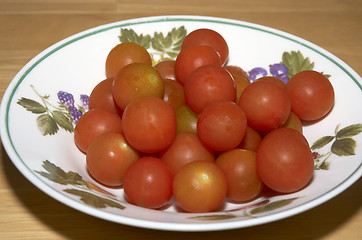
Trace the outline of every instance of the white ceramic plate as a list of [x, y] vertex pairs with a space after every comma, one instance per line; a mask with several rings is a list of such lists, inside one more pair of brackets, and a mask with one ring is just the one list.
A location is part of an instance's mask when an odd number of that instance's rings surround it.
[[[336, 196], [360, 178], [362, 170], [362, 112], [359, 105], [362, 101], [361, 77], [342, 61], [330, 53], [311, 43], [298, 37], [270, 28], [245, 22], [226, 19], [194, 16], [162, 16], [123, 21], [97, 27], [72, 36], [46, 49], [28, 63], [15, 77], [9, 86], [2, 100], [1, 107], [1, 136], [3, 144], [10, 158], [22, 174], [41, 190], [63, 203], [87, 214], [118, 223], [147, 228], [180, 231], [207, 231], [239, 228], [262, 224], [292, 216], [312, 208]], [[179, 212], [172, 203], [160, 210], [150, 210], [131, 205], [125, 200], [122, 189], [109, 189], [99, 185], [87, 174], [85, 163], [85, 157], [74, 145], [72, 131], [73, 123], [66, 120], [66, 107], [60, 105], [57, 95], [61, 90], [74, 96], [74, 107], [80, 109], [82, 94], [89, 95], [94, 86], [105, 78], [105, 60], [110, 49], [120, 42], [121, 28], [140, 36], [153, 38], [155, 33], [162, 33], [164, 38], [169, 33], [173, 36], [173, 40], [198, 28], [209, 28], [215, 30], [225, 37], [230, 49], [230, 56], [228, 64], [241, 66], [244, 70], [248, 71], [255, 67], [261, 67], [267, 70], [269, 65], [283, 61], [283, 55], [292, 59], [291, 66], [296, 64], [294, 60], [305, 61], [305, 66], [327, 74], [335, 90], [335, 105], [331, 113], [321, 121], [304, 127], [304, 132], [317, 157], [315, 175], [310, 185], [297, 193], [279, 196], [264, 196], [245, 204], [236, 204], [228, 202], [217, 212], [198, 214]], [[149, 50], [157, 61], [160, 51], [150, 47]], [[168, 58], [167, 52], [161, 52]]]

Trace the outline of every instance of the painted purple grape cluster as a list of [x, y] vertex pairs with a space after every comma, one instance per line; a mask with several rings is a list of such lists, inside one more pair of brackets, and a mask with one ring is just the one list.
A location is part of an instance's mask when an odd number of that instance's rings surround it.
[[[76, 124], [81, 116], [83, 115], [83, 112], [78, 109], [74, 104], [74, 98], [72, 94], [64, 91], [59, 91], [57, 94], [59, 101], [67, 107], [72, 117], [74, 125], [75, 124]], [[89, 98], [87, 95], [81, 95], [80, 98], [80, 100], [84, 109], [84, 110], [88, 110]]]
[[85, 111], [89, 110], [89, 96], [84, 94], [81, 94], [80, 96], [80, 100], [83, 108], [84, 108]]
[[289, 79], [287, 75], [288, 71], [288, 69], [284, 64], [280, 63], [276, 63], [271, 65], [270, 64], [269, 71], [272, 75], [272, 76], [276, 77], [280, 79], [286, 84]]
[[70, 106], [74, 106], [74, 98], [72, 94], [62, 91], [59, 91], [57, 95], [60, 102], [68, 107]]
[[262, 77], [267, 76], [267, 72], [264, 68], [260, 67], [256, 67], [252, 69], [251, 69], [249, 73], [249, 79], [253, 81], [257, 79]]
[[[269, 72], [271, 75], [280, 79], [284, 82], [285, 82], [286, 84], [289, 79], [288, 75], [287, 77], [288, 69], [284, 64], [280, 63], [276, 63], [269, 66]], [[255, 67], [249, 71], [249, 77], [251, 81], [253, 81], [259, 78], [264, 77], [268, 75], [268, 71], [265, 68], [261, 67]]]

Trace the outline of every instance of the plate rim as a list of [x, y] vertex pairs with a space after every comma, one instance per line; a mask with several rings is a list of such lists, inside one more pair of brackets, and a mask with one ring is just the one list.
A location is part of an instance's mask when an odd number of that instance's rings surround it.
[[286, 218], [300, 213], [315, 207], [331, 199], [345, 190], [360, 178], [362, 174], [362, 164], [342, 182], [326, 193], [299, 206], [273, 214], [253, 219], [235, 221], [195, 223], [177, 223], [153, 222], [146, 220], [138, 219], [106, 212], [83, 204], [60, 193], [35, 175], [33, 171], [24, 162], [17, 151], [11, 139], [9, 123], [9, 111], [15, 94], [23, 81], [32, 70], [46, 58], [61, 49], [72, 43], [87, 37], [107, 31], [111, 29], [148, 23], [185, 21], [196, 22], [205, 22], [232, 25], [238, 27], [250, 28], [281, 37], [299, 44], [316, 52], [336, 65], [348, 75], [362, 91], [362, 87], [360, 77], [353, 69], [340, 59], [331, 53], [315, 44], [299, 37], [277, 29], [253, 23], [232, 19], [206, 16], [192, 15], [166, 15], [162, 16], [145, 17], [123, 20], [94, 27], [80, 32], [55, 43], [38, 54], [22, 67], [12, 80], [6, 90], [2, 99], [0, 113], [1, 120], [0, 132], [3, 145], [10, 159], [22, 174], [34, 185], [51, 197], [66, 205], [84, 213], [106, 220], [133, 226], [151, 228], [151, 229], [185, 231], [207, 231], [233, 229], [258, 225]]

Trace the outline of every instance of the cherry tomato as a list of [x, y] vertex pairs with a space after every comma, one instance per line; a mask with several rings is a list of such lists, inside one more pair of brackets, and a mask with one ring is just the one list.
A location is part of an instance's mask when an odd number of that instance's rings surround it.
[[173, 174], [175, 174], [185, 165], [193, 161], [204, 160], [213, 162], [215, 159], [214, 154], [211, 150], [206, 148], [200, 141], [197, 134], [189, 132], [182, 132], [178, 133], [174, 141], [170, 147], [161, 155], [161, 159], [169, 166]]
[[203, 29], [198, 29], [191, 32], [184, 38], [181, 48], [181, 52], [182, 51], [196, 45], [206, 45], [212, 47], [220, 56], [222, 65], [223, 64], [225, 64], [228, 58], [229, 54], [229, 49], [227, 43], [223, 37], [222, 35], [215, 31], [210, 29], [202, 28]]
[[146, 96], [152, 96], [156, 97], [163, 98], [164, 94], [164, 89], [163, 82], [159, 74], [155, 68], [148, 64], [142, 63], [131, 63], [120, 70], [114, 78], [114, 81], [112, 90], [113, 96], [117, 105], [123, 110], [124, 110], [129, 103], [134, 100]]
[[306, 70], [308, 71], [303, 71], [296, 74], [290, 78], [286, 85], [287, 92], [290, 97], [292, 110], [301, 120], [306, 120], [310, 121], [319, 119], [326, 115], [332, 108], [334, 104], [334, 90], [332, 85], [328, 79], [322, 74], [318, 72], [311, 70]]
[[197, 133], [197, 127], [198, 115], [193, 112], [187, 105], [184, 105], [177, 109], [177, 111], [175, 112], [177, 124], [177, 132], [190, 132]]
[[214, 162], [206, 161], [194, 161], [181, 168], [174, 177], [173, 188], [174, 197], [179, 206], [188, 212], [209, 212], [217, 209], [223, 202], [227, 193], [227, 184], [225, 175], [222, 171]]
[[233, 102], [227, 101], [222, 101], [210, 105], [203, 110], [200, 115], [198, 120], [197, 129], [198, 134], [201, 141], [206, 146], [213, 150], [218, 151], [225, 151], [230, 150], [238, 146], [243, 139], [245, 135], [247, 124], [247, 120], [245, 115], [242, 109], [238, 105]]
[[92, 91], [89, 98], [89, 109], [101, 108], [105, 110], [106, 110], [122, 115], [122, 111], [116, 104], [114, 100], [112, 92], [113, 80], [112, 78], [108, 78], [98, 83]]
[[156, 70], [158, 71], [162, 79], [169, 79], [176, 80], [175, 71], [175, 60], [166, 60], [160, 62], [155, 65]]
[[287, 120], [282, 126], [283, 127], [287, 127], [292, 128], [300, 132], [301, 133], [303, 133], [303, 125], [300, 119], [292, 112], [290, 112], [290, 114]]
[[174, 110], [175, 111], [180, 107], [184, 105], [185, 105], [184, 88], [179, 82], [174, 80], [168, 79], [163, 79], [164, 91], [164, 93], [163, 100], [169, 104]]
[[119, 70], [130, 63], [139, 62], [145, 63], [151, 65], [152, 63], [151, 57], [145, 48], [135, 43], [131, 42], [126, 42], [117, 45], [110, 51], [107, 57], [106, 62], [106, 74], [109, 79], [115, 76]]
[[238, 148], [256, 152], [262, 139], [260, 133], [252, 128], [248, 126], [247, 125], [245, 136], [241, 143], [239, 144]]
[[138, 152], [131, 147], [127, 142], [122, 134], [118, 133], [108, 132], [109, 133], [104, 133], [94, 138], [89, 147], [86, 156], [87, 168], [89, 172], [96, 180], [105, 185], [110, 186], [117, 186], [122, 185], [124, 175], [129, 166], [139, 158]]
[[167, 165], [160, 159], [153, 157], [144, 157], [139, 159], [130, 166], [125, 173], [123, 186], [125, 194], [129, 202], [138, 206], [154, 209], [157, 209], [165, 205], [172, 197], [172, 174]]
[[228, 65], [223, 67], [230, 72], [233, 76], [235, 75], [243, 77], [246, 81], [250, 83], [250, 80], [248, 75], [241, 67], [233, 65]]
[[122, 121], [122, 129], [127, 140], [133, 147], [142, 152], [151, 153], [162, 151], [171, 145], [176, 136], [177, 124], [175, 114], [171, 106], [161, 99], [154, 97], [142, 97], [130, 103], [124, 111]]
[[216, 65], [221, 66], [220, 57], [215, 50], [208, 46], [200, 45], [192, 46], [185, 50], [180, 52], [176, 60], [175, 65], [175, 74], [177, 81], [184, 85], [191, 73], [196, 69], [202, 66], [212, 64]]
[[270, 76], [264, 76], [266, 77], [261, 77], [255, 80], [254, 82], [261, 81], [266, 81], [274, 83], [279, 86], [283, 88], [285, 88], [286, 84], [280, 79], [276, 77]]
[[262, 190], [263, 184], [257, 173], [256, 166], [256, 152], [239, 149], [233, 149], [233, 150], [225, 152], [218, 156], [216, 160], [216, 164], [221, 168], [224, 173], [226, 177], [227, 183], [227, 197], [232, 200], [237, 201], [248, 201], [254, 198], [259, 195]]
[[250, 84], [249, 80], [244, 77], [240, 75], [236, 75], [232, 74], [235, 83], [236, 89], [236, 98], [235, 102], [238, 103], [241, 95], [244, 89]]
[[312, 154], [307, 141], [303, 135], [295, 129], [289, 128], [278, 128], [268, 133], [262, 140], [256, 153], [257, 172], [262, 181], [272, 190], [283, 193], [291, 193], [302, 189], [310, 182], [313, 176], [314, 166], [314, 162]]
[[230, 73], [222, 67], [214, 65], [205, 65], [195, 70], [190, 76], [184, 86], [185, 96], [186, 102], [193, 112], [197, 114], [201, 113], [204, 108], [212, 102], [225, 100], [226, 101], [235, 101], [236, 97], [236, 89], [234, 81]]
[[82, 152], [86, 153], [89, 146], [93, 139], [97, 136], [103, 133], [107, 132], [111, 132], [122, 133], [122, 121], [120, 117], [115, 113], [106, 110], [100, 109], [92, 109], [87, 112], [80, 118], [75, 127], [74, 135], [74, 139], [77, 146]]
[[290, 113], [290, 100], [288, 95], [284, 89], [278, 86], [274, 83], [269, 82], [265, 81], [256, 81], [246, 87], [240, 97], [239, 104], [244, 111], [246, 115], [248, 121], [248, 125], [253, 128], [257, 130], [264, 131], [268, 131], [280, 127], [287, 119]]

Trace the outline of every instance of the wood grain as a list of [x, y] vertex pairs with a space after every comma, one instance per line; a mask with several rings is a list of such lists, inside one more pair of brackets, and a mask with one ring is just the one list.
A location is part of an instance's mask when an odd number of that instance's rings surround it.
[[[47, 47], [69, 36], [92, 27], [131, 18], [161, 15], [200, 15], [229, 18], [256, 23], [279, 29], [301, 37], [314, 43], [331, 52], [352, 67], [358, 74], [362, 75], [362, 30], [362, 1], [358, 0], [288, 0], [227, 0], [223, 1], [205, 0], [177, 0], [173, 1], [165, 0], [64, 0], [0, 0], [0, 99], [15, 75], [27, 62]], [[136, 228], [105, 221], [79, 212], [62, 204], [43, 193], [22, 176], [12, 163], [1, 145], [0, 154], [0, 239], [161, 239], [267, 239], [346, 239], [353, 240], [362, 239], [362, 178], [341, 194], [329, 201], [304, 213], [282, 220], [259, 226], [235, 230], [199, 233], [179, 233]]]

